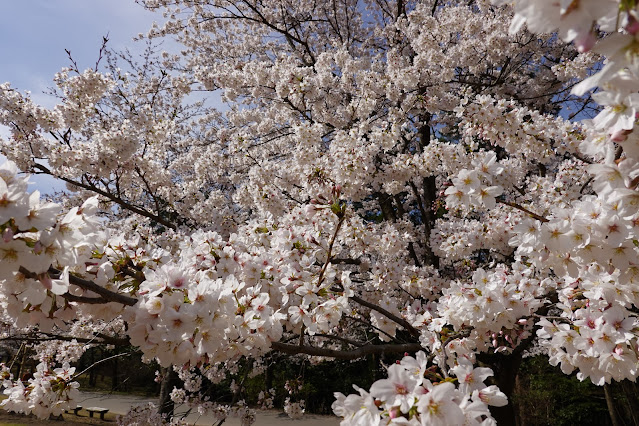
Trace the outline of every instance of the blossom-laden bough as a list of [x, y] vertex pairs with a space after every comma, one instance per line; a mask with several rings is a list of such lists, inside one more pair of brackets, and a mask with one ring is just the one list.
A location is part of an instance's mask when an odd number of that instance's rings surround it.
[[[389, 376], [352, 395], [337, 394], [334, 410], [344, 424], [512, 424], [512, 404], [508, 403], [521, 357], [533, 347], [547, 354], [552, 364], [599, 385], [638, 377], [637, 327], [639, 142], [634, 133], [638, 87], [636, 36], [639, 30], [635, 1], [401, 1], [144, 1], [146, 8], [165, 10], [167, 21], [143, 38], [176, 37], [185, 49], [178, 55], [148, 51], [140, 65], [130, 55], [101, 51], [107, 64], [82, 72], [75, 64], [55, 76], [60, 105], [47, 110], [6, 84], [0, 85], [0, 122], [11, 129], [11, 139], [0, 144], [10, 161], [0, 168], [1, 302], [6, 320], [32, 332], [109, 341], [99, 326], [82, 336], [77, 324], [119, 324], [115, 337], [140, 348], [144, 358], [176, 370], [185, 386], [170, 392], [175, 401], [217, 414], [222, 422], [230, 409], [210, 402], [202, 392], [203, 378], [219, 384], [228, 374], [260, 374], [271, 351], [317, 359], [355, 359], [373, 354], [385, 359], [407, 355], [387, 369]], [[12, 409], [46, 416], [73, 400], [73, 380], [43, 365], [39, 381], [6, 383]], [[29, 192], [17, 169], [62, 178], [70, 188], [57, 205]], [[56, 398], [29, 400], [30, 392], [57, 380], [63, 390]], [[228, 108], [217, 109], [194, 93], [219, 93]], [[290, 397], [286, 411], [297, 417], [304, 405]], [[233, 384], [234, 402], [240, 402], [242, 380]], [[241, 404], [240, 413], [248, 424], [253, 414]], [[130, 419], [154, 417], [141, 408]]]

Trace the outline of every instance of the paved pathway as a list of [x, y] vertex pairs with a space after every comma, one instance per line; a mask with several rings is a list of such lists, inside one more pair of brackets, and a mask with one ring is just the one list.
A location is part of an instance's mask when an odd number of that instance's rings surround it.
[[[95, 406], [109, 409], [111, 413], [125, 414], [131, 406], [152, 402], [157, 403], [157, 398], [148, 398], [136, 396], [124, 395], [117, 395], [101, 393], [87, 392], [82, 392], [77, 404], [86, 408]], [[338, 426], [340, 420], [334, 416], [306, 415], [301, 420], [292, 420], [287, 415], [280, 411], [271, 410], [265, 411], [258, 410], [255, 426]], [[188, 423], [200, 426], [210, 426], [214, 424], [214, 419], [209, 416], [200, 416], [196, 414], [190, 414], [187, 418]], [[228, 418], [223, 426], [240, 426], [240, 421], [236, 418]], [[178, 407], [177, 411], [179, 414], [180, 410]]]

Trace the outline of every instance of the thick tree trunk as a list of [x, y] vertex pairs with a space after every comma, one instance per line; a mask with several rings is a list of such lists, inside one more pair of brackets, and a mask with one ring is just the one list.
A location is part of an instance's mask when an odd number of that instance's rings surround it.
[[113, 359], [112, 380], [112, 391], [118, 390], [119, 384], [118, 362], [118, 358]]
[[634, 426], [639, 426], [639, 392], [637, 388], [637, 383], [632, 382], [628, 380], [623, 380], [620, 384], [626, 398], [629, 410], [629, 413]]
[[496, 355], [490, 356], [490, 361], [487, 362], [494, 371], [494, 380], [499, 388], [508, 398], [508, 405], [501, 407], [490, 407], [490, 411], [499, 426], [515, 426], [517, 423], [516, 419], [517, 417], [513, 399], [517, 375], [522, 359], [520, 353], [502, 356]]
[[95, 350], [91, 350], [89, 353], [89, 366], [91, 366], [91, 369], [89, 371], [89, 387], [90, 387], [94, 388], [97, 383], [96, 383], [98, 378], [98, 374], [93, 364], [95, 361]]
[[[423, 177], [422, 184], [422, 210], [424, 227], [426, 240], [425, 255], [424, 263], [439, 268], [439, 258], [433, 252], [428, 242], [430, 238], [431, 231], [435, 225], [436, 217], [436, 213], [433, 209], [437, 197], [436, 176]], [[430, 114], [426, 114], [420, 117], [421, 125], [418, 130], [420, 151], [430, 144], [431, 133], [430, 124]]]
[[605, 384], [604, 389], [605, 398], [609, 413], [611, 421], [613, 426], [622, 426], [616, 409], [616, 405], [613, 397], [611, 385]]
[[268, 365], [265, 372], [265, 391], [269, 391], [273, 386], [273, 364], [268, 364]]
[[[522, 409], [522, 404], [517, 404], [516, 411], [516, 415], [515, 422], [516, 426], [527, 426], [527, 421], [525, 414]], [[522, 389], [521, 376], [517, 373], [515, 380], [515, 394], [522, 394]]]
[[[437, 199], [436, 177], [433, 176], [423, 178], [423, 201], [425, 213], [424, 222], [426, 238], [430, 238], [431, 231], [434, 227], [436, 219], [436, 212], [433, 211], [434, 204]], [[427, 246], [425, 263], [434, 267], [439, 268], [439, 259], [433, 252], [429, 243]]]
[[91, 350], [90, 355], [89, 361], [89, 365], [93, 367], [89, 369], [89, 387], [95, 387], [97, 383], [97, 373], [96, 369], [94, 365], [95, 359], [95, 354], [94, 350]]
[[177, 375], [174, 371], [172, 366], [161, 369], [162, 379], [160, 389], [159, 401], [158, 403], [159, 407], [158, 409], [159, 413], [165, 415], [169, 418], [173, 417], [174, 404], [170, 397], [170, 394], [177, 381]]

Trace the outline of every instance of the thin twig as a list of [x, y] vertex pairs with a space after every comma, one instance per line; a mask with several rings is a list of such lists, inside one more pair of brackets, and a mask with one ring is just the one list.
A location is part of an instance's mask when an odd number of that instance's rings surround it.
[[500, 199], [496, 199], [497, 202], [504, 204], [517, 209], [526, 213], [535, 219], [540, 221], [544, 223], [549, 221], [548, 219], [540, 215], [535, 213], [520, 205], [516, 203], [507, 201]]
[[94, 363], [81, 372], [75, 375], [71, 378], [70, 377], [69, 381], [74, 380], [95, 366], [111, 359], [123, 356], [129, 356], [132, 354], [130, 353], [120, 353], [122, 354], [117, 354], [100, 360]]

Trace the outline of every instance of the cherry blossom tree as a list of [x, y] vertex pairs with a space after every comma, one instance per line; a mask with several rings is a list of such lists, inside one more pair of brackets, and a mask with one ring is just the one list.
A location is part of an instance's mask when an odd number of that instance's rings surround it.
[[[19, 327], [37, 327], [36, 332], [99, 335], [99, 326], [77, 330], [80, 323], [121, 325], [113, 335], [141, 349], [144, 358], [175, 369], [185, 385], [171, 393], [172, 399], [226, 416], [230, 409], [209, 402], [199, 393], [203, 376], [214, 383], [250, 364], [257, 375], [264, 369], [263, 357], [271, 351], [320, 359], [355, 359], [376, 353], [402, 360], [388, 367], [388, 377], [353, 395], [336, 394], [335, 410], [345, 424], [473, 424], [512, 423], [514, 412], [509, 402], [521, 357], [534, 346], [548, 355], [551, 364], [598, 385], [637, 378], [638, 185], [637, 140], [633, 135], [637, 101], [637, 13], [634, 1], [424, 1], [144, 0], [144, 7], [165, 10], [166, 23], [148, 31], [149, 49], [142, 59], [103, 50], [97, 65], [84, 71], [74, 63], [55, 76], [57, 107], [45, 109], [8, 84], [0, 85], [0, 122], [12, 131], [0, 149], [12, 161], [0, 167], [1, 278], [0, 297], [4, 316]], [[28, 384], [5, 377], [10, 409], [46, 416], [69, 407], [76, 388], [69, 365], [53, 370], [44, 361]], [[18, 170], [51, 175], [68, 182], [68, 192], [56, 203], [43, 201], [37, 192], [29, 194]], [[179, 54], [155, 51], [153, 41], [172, 36], [183, 46]], [[253, 414], [241, 403], [235, 410], [249, 424]], [[291, 401], [286, 411], [298, 416], [303, 407]], [[215, 107], [209, 100], [218, 93], [226, 107]], [[130, 419], [155, 416], [141, 408]]]

